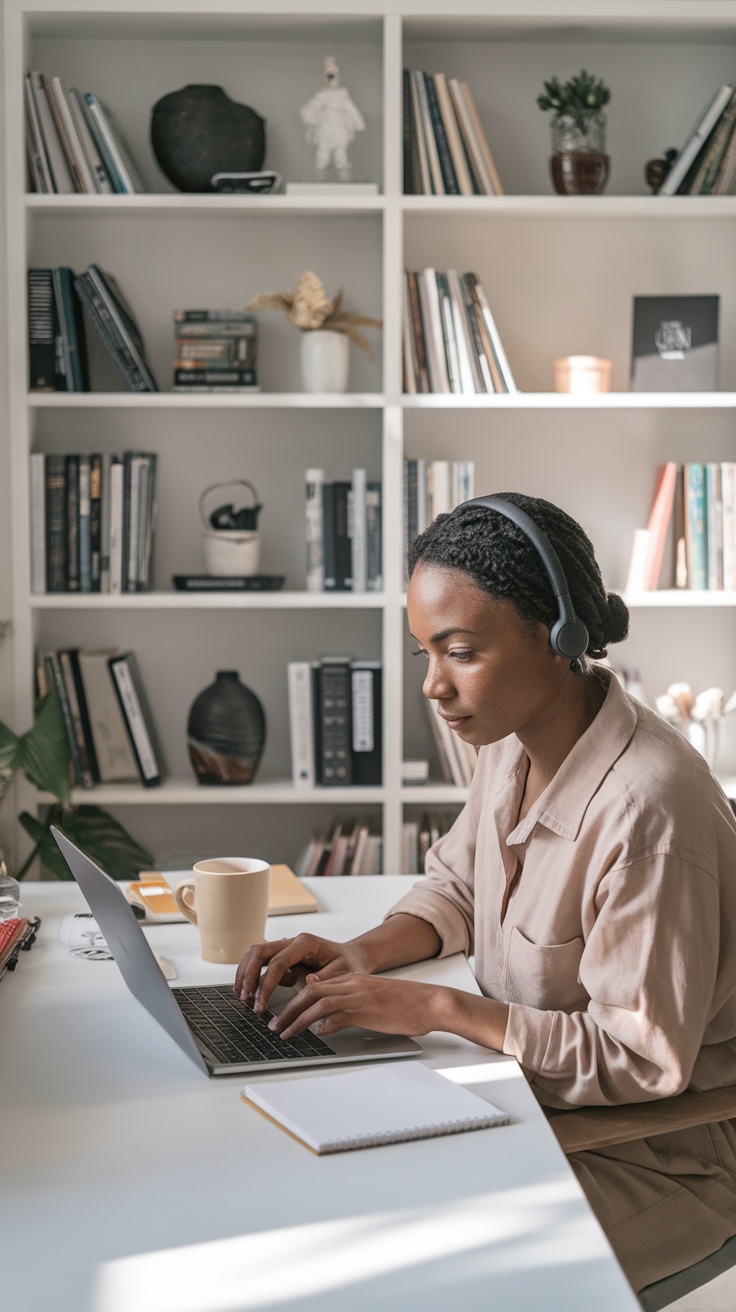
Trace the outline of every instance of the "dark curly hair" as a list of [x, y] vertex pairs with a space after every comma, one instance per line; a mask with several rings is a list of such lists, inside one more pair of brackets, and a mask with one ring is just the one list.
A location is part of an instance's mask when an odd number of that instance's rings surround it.
[[[491, 596], [510, 601], [529, 624], [543, 623], [550, 629], [558, 617], [558, 606], [546, 571], [533, 544], [515, 523], [489, 508], [470, 504], [451, 514], [439, 515], [431, 525], [410, 544], [408, 564], [410, 576], [418, 565], [432, 565], [460, 570]], [[581, 526], [565, 512], [548, 501], [516, 493], [499, 494], [526, 512], [546, 535], [559, 556], [576, 614], [589, 633], [589, 645], [585, 654], [593, 660], [605, 658], [608, 645], [622, 641], [628, 636], [629, 612], [621, 597], [606, 591], [591, 542]]]

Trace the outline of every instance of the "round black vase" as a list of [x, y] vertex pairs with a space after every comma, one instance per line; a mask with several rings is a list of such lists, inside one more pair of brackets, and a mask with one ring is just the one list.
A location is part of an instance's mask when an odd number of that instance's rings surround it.
[[151, 143], [156, 159], [167, 178], [182, 192], [213, 192], [211, 177], [218, 172], [260, 171], [265, 155], [265, 122], [251, 107], [231, 100], [220, 86], [189, 85], [161, 98], [153, 107], [151, 119]]
[[238, 671], [221, 671], [216, 674], [216, 681], [197, 696], [190, 710], [187, 727], [187, 740], [191, 762], [200, 783], [207, 785], [244, 785], [252, 782], [263, 750], [266, 728], [263, 708], [257, 696], [240, 682]]

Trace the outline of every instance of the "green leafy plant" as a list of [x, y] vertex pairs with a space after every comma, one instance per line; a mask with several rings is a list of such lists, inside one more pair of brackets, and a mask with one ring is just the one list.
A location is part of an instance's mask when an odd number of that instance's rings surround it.
[[584, 131], [586, 115], [601, 110], [610, 100], [611, 95], [610, 90], [603, 80], [583, 70], [562, 84], [556, 77], [544, 82], [544, 93], [537, 98], [537, 106], [545, 112], [552, 111], [556, 118], [566, 114], [573, 117], [578, 127]]
[[25, 811], [19, 817], [20, 823], [36, 845], [15, 878], [22, 879], [38, 856], [45, 866], [60, 879], [70, 881], [73, 877], [56, 844], [50, 830], [52, 824], [116, 879], [133, 879], [141, 869], [150, 868], [153, 859], [151, 854], [139, 845], [115, 819], [95, 805], [71, 805], [70, 763], [69, 750], [62, 710], [58, 695], [52, 690], [37, 702], [34, 726], [20, 737], [0, 721], [0, 806], [17, 772], [21, 771], [32, 784], [56, 798], [56, 802], [50, 806], [43, 822]]

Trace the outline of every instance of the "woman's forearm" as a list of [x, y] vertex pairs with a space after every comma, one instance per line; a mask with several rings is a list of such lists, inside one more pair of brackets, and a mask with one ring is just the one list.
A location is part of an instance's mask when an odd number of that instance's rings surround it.
[[364, 963], [364, 969], [371, 974], [436, 957], [441, 949], [442, 941], [439, 934], [429, 922], [407, 913], [398, 913], [381, 924], [351, 941], [351, 945], [357, 949]]
[[508, 1020], [509, 1008], [507, 1004], [488, 998], [441, 986], [437, 991], [435, 1029], [456, 1034], [482, 1046], [502, 1052]]

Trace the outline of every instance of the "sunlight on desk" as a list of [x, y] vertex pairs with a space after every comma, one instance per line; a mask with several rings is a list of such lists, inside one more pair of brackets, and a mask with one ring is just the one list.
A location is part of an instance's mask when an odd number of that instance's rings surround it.
[[[375, 1214], [348, 1220], [321, 1222], [131, 1257], [105, 1264], [98, 1273], [93, 1312], [239, 1312], [299, 1300], [302, 1307], [312, 1298], [325, 1307], [353, 1306], [361, 1285], [368, 1285], [375, 1297], [381, 1297], [381, 1278], [391, 1274], [393, 1295], [399, 1295], [401, 1271], [411, 1271], [426, 1265], [425, 1280], [435, 1281], [434, 1264], [452, 1257], [462, 1257], [477, 1276], [479, 1261], [489, 1280], [506, 1272], [580, 1262], [581, 1227], [587, 1231], [585, 1261], [590, 1264], [607, 1255], [605, 1239], [592, 1237], [586, 1218], [580, 1218], [578, 1189], [570, 1179], [553, 1183], [524, 1189], [478, 1195], [447, 1206]], [[328, 1295], [349, 1298], [350, 1303], [333, 1301]]]
[[438, 1073], [454, 1082], [464, 1084], [480, 1084], [495, 1081], [503, 1081], [511, 1079], [523, 1079], [523, 1074], [520, 1067], [516, 1063], [500, 1061], [496, 1057], [494, 1060], [481, 1065], [449, 1067], [435, 1067]]

